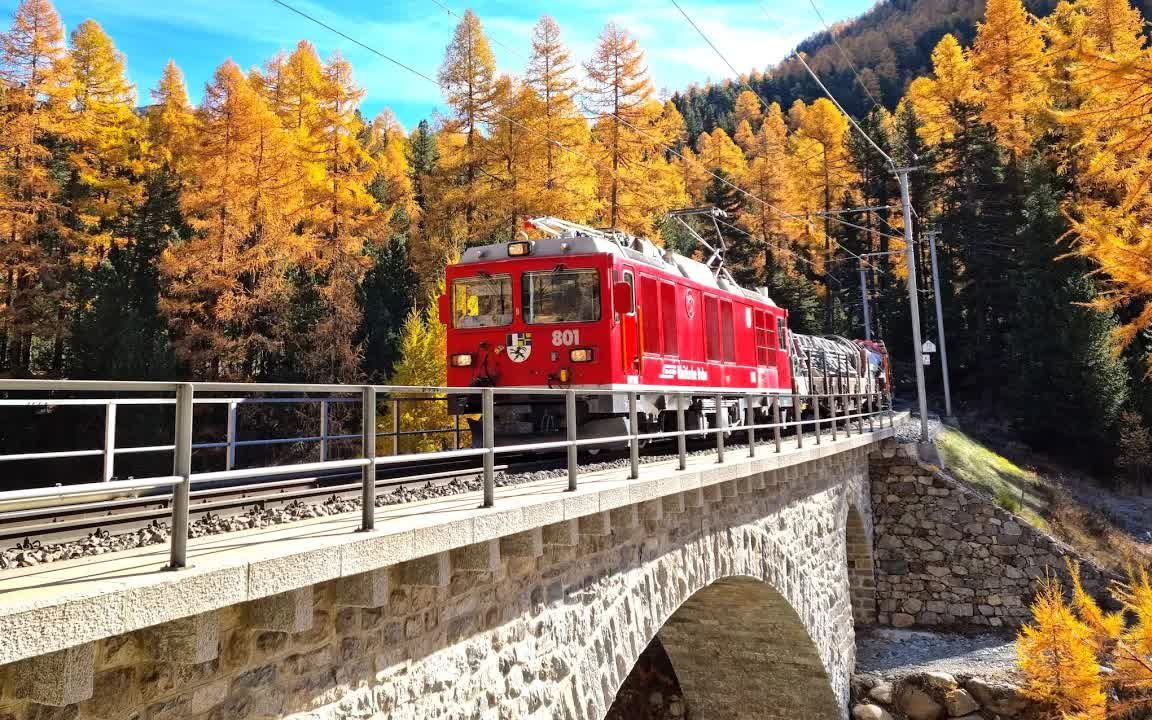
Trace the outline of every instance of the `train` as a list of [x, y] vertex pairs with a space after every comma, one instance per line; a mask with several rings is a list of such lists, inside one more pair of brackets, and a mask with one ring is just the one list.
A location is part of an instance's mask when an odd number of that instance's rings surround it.
[[[750, 289], [739, 286], [723, 265], [723, 244], [692, 231], [705, 249], [703, 262], [662, 248], [646, 239], [611, 230], [598, 229], [552, 217], [525, 219], [524, 231], [511, 241], [468, 248], [446, 271], [444, 294], [439, 299], [439, 317], [446, 326], [447, 387], [524, 387], [524, 393], [495, 395], [493, 434], [498, 445], [564, 436], [567, 423], [563, 396], [531, 393], [532, 388], [635, 391], [638, 433], [676, 430], [676, 397], [667, 390], [694, 391], [685, 407], [686, 430], [697, 431], [723, 426], [736, 431], [746, 419], [737, 396], [716, 400], [723, 390], [763, 390], [751, 399], [755, 423], [769, 422], [773, 398], [786, 421], [817, 410], [816, 401], [827, 414], [864, 410], [891, 389], [888, 354], [881, 342], [801, 335], [788, 330], [788, 310], [775, 304], [766, 288]], [[579, 394], [577, 421], [580, 438], [618, 437], [629, 433], [629, 391], [613, 394]], [[469, 416], [473, 438], [479, 438], [479, 399], [474, 392], [449, 395], [450, 413]], [[853, 395], [849, 398], [810, 400], [813, 396]]]

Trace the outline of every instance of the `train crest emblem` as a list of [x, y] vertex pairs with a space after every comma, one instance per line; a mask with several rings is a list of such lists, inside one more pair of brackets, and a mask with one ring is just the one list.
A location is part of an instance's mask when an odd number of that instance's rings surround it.
[[530, 357], [532, 349], [532, 333], [524, 332], [526, 333], [509, 333], [507, 336], [507, 344], [506, 349], [507, 357], [514, 362], [521, 363], [525, 361]]
[[684, 298], [686, 312], [687, 316], [690, 320], [695, 318], [695, 299], [694, 294], [691, 288], [686, 288]]

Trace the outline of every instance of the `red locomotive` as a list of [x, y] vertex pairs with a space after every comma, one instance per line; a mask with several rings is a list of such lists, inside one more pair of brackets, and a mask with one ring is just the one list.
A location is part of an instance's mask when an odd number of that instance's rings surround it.
[[[880, 368], [886, 372], [887, 358], [880, 345], [868, 349], [839, 338], [806, 338], [787, 331], [787, 311], [774, 303], [765, 291], [740, 288], [723, 267], [723, 249], [696, 237], [712, 255], [704, 263], [658, 248], [649, 241], [551, 218], [534, 218], [525, 224], [544, 237], [471, 248], [446, 273], [446, 294], [440, 298], [440, 319], [447, 324], [448, 386], [567, 387], [582, 389], [634, 389], [637, 393], [641, 433], [674, 428], [676, 400], [664, 392], [669, 388], [700, 388], [686, 410], [687, 428], [717, 427], [715, 393], [722, 389], [756, 389], [778, 396], [785, 413], [794, 412], [791, 393], [851, 392], [865, 394], [882, 389]], [[521, 396], [496, 395], [494, 431], [498, 442], [561, 433], [566, 423], [562, 396], [525, 394]], [[578, 407], [579, 437], [611, 437], [628, 433], [628, 399], [622, 394], [581, 396]], [[454, 412], [473, 415], [478, 409], [477, 397], [463, 394], [453, 398]], [[728, 427], [738, 427], [742, 419], [736, 396], [724, 401]], [[756, 398], [757, 414], [766, 422], [769, 400]]]

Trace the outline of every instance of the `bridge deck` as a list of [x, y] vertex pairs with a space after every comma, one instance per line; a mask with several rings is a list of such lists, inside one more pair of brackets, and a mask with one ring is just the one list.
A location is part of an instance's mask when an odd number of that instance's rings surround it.
[[581, 474], [577, 492], [566, 492], [567, 477], [497, 488], [495, 508], [480, 508], [480, 491], [377, 508], [377, 531], [358, 534], [359, 512], [194, 539], [189, 542], [189, 568], [174, 572], [160, 571], [168, 557], [166, 544], [0, 573], [1, 665], [164, 622], [375, 569], [531, 529], [764, 472], [790, 467], [889, 438], [895, 432], [886, 426], [875, 431], [797, 449], [792, 441], [777, 455], [769, 445], [759, 445], [756, 458], [749, 458], [745, 449], [730, 450], [725, 462], [717, 463], [714, 455], [689, 456], [687, 471], [677, 471], [675, 459], [643, 465], [641, 479], [627, 480], [627, 468]]

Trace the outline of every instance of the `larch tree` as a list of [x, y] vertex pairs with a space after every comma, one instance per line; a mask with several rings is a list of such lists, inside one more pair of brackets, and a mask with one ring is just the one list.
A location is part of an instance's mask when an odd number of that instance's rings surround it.
[[780, 106], [774, 102], [764, 116], [760, 130], [749, 152], [748, 165], [738, 179], [742, 186], [750, 193], [766, 202], [753, 200], [746, 203], [739, 219], [741, 225], [748, 228], [757, 237], [761, 251], [761, 259], [753, 265], [760, 271], [760, 279], [765, 281], [778, 266], [793, 269], [797, 255], [786, 247], [788, 241], [785, 220], [775, 208], [786, 208], [793, 205], [792, 192], [787, 165], [787, 132]]
[[195, 377], [246, 379], [264, 377], [274, 365], [287, 337], [291, 333], [288, 272], [316, 256], [315, 239], [296, 231], [302, 216], [304, 183], [299, 174], [292, 138], [282, 129], [280, 120], [239, 67], [230, 61], [220, 67], [207, 87], [198, 113], [202, 133], [190, 160], [188, 181], [181, 204], [193, 231], [191, 238], [168, 247], [160, 261], [167, 288], [161, 306], [173, 329], [176, 352]]
[[0, 197], [5, 203], [0, 215], [0, 263], [4, 267], [0, 290], [0, 364], [21, 375], [31, 368], [33, 341], [38, 336], [54, 336], [58, 330], [56, 308], [66, 299], [65, 268], [59, 267], [62, 207], [58, 174], [54, 172], [51, 143], [68, 132], [68, 91], [72, 85], [61, 20], [49, 0], [21, 0], [8, 30], [0, 36], [0, 84], [4, 89], [4, 106], [0, 110]]
[[439, 71], [438, 79], [446, 100], [453, 110], [453, 115], [445, 124], [442, 133], [453, 137], [442, 148], [442, 172], [451, 178], [451, 191], [444, 197], [448, 204], [444, 211], [454, 213], [458, 210], [464, 225], [457, 231], [465, 242], [482, 242], [483, 238], [475, 236], [487, 228], [478, 216], [487, 204], [485, 129], [492, 120], [497, 98], [497, 81], [495, 59], [478, 17], [468, 9], [456, 28]]
[[519, 218], [528, 215], [542, 214], [536, 209], [544, 178], [547, 173], [547, 151], [550, 145], [544, 137], [529, 130], [530, 124], [543, 114], [543, 104], [540, 98], [530, 87], [517, 83], [505, 76], [498, 81], [497, 104], [499, 115], [491, 124], [492, 130], [488, 143], [490, 163], [489, 178], [492, 187], [490, 211], [494, 217], [493, 232], [496, 238], [512, 238], [519, 227]]
[[167, 165], [178, 172], [183, 170], [197, 133], [196, 118], [189, 99], [183, 74], [174, 61], [168, 60], [157, 87], [150, 92], [152, 104], [146, 115], [146, 134], [154, 162]]
[[733, 113], [733, 125], [738, 128], [741, 123], [747, 122], [753, 132], [757, 130], [763, 117], [761, 101], [757, 95], [750, 90], [744, 90], [736, 97]]
[[322, 140], [323, 180], [321, 192], [309, 193], [317, 202], [311, 210], [317, 242], [315, 259], [309, 268], [319, 301], [317, 308], [319, 315], [306, 325], [305, 331], [308, 341], [302, 360], [311, 380], [347, 382], [359, 377], [361, 349], [353, 336], [360, 323], [361, 312], [356, 300], [356, 291], [363, 279], [369, 263], [365, 248], [374, 226], [382, 219], [379, 204], [368, 188], [378, 173], [378, 165], [362, 142], [365, 129], [357, 109], [364, 92], [354, 81], [350, 64], [337, 53], [326, 62], [322, 70], [318, 107], [319, 134]]
[[111, 248], [126, 241], [127, 225], [141, 199], [140, 173], [143, 168], [139, 147], [140, 121], [135, 113], [136, 97], [134, 88], [127, 78], [124, 58], [98, 23], [86, 19], [73, 31], [70, 41], [70, 53], [73, 81], [71, 96], [69, 178], [65, 191], [77, 245], [74, 249], [74, 261], [92, 263], [107, 255]]
[[743, 120], [738, 124], [732, 139], [740, 148], [746, 152], [750, 152], [756, 140], [756, 134], [751, 125], [747, 120]]
[[651, 229], [653, 216], [680, 202], [684, 194], [680, 175], [667, 159], [667, 147], [677, 140], [675, 129], [663, 106], [654, 98], [642, 52], [636, 39], [617, 25], [609, 23], [602, 32], [593, 57], [584, 66], [589, 82], [586, 95], [596, 118], [593, 134], [603, 160], [599, 168], [600, 195], [607, 224], [628, 231], [646, 233]]
[[569, 51], [562, 41], [559, 27], [553, 18], [543, 15], [535, 26], [532, 39], [532, 50], [525, 77], [526, 84], [539, 98], [539, 108], [529, 118], [524, 132], [540, 135], [544, 166], [531, 178], [533, 198], [532, 213], [557, 216], [579, 222], [587, 222], [597, 212], [596, 172], [590, 157], [591, 134], [587, 120], [580, 113], [574, 100], [579, 85], [574, 76]]
[[1152, 52], [1147, 47], [1139, 14], [1122, 0], [1083, 0], [1078, 5], [1084, 20], [1076, 26], [1080, 36], [1071, 39], [1074, 56], [1070, 68], [1072, 86], [1080, 89], [1081, 104], [1062, 114], [1062, 119], [1075, 130], [1082, 167], [1075, 177], [1079, 193], [1063, 208], [1071, 221], [1075, 252], [1099, 265], [1106, 282], [1105, 290], [1093, 303], [1105, 313], [1124, 308], [1126, 322], [1113, 333], [1117, 346], [1125, 347], [1152, 325], [1152, 159]]
[[1040, 29], [1019, 0], [989, 0], [984, 22], [979, 23], [970, 58], [983, 104], [981, 118], [996, 130], [998, 141], [1017, 160], [1029, 150], [1037, 134], [1048, 99], [1045, 72], [1044, 40]]
[[830, 210], [850, 193], [857, 178], [847, 143], [849, 128], [848, 119], [827, 99], [819, 98], [807, 107], [798, 99], [790, 113], [797, 127], [792, 139], [791, 165], [796, 181], [798, 208], [810, 213], [821, 212], [820, 220], [809, 223], [807, 243], [813, 251], [819, 245], [823, 250], [823, 256], [815, 256], [824, 280], [826, 323], [831, 323], [833, 304], [831, 281], [832, 263], [838, 243], [832, 235]]

